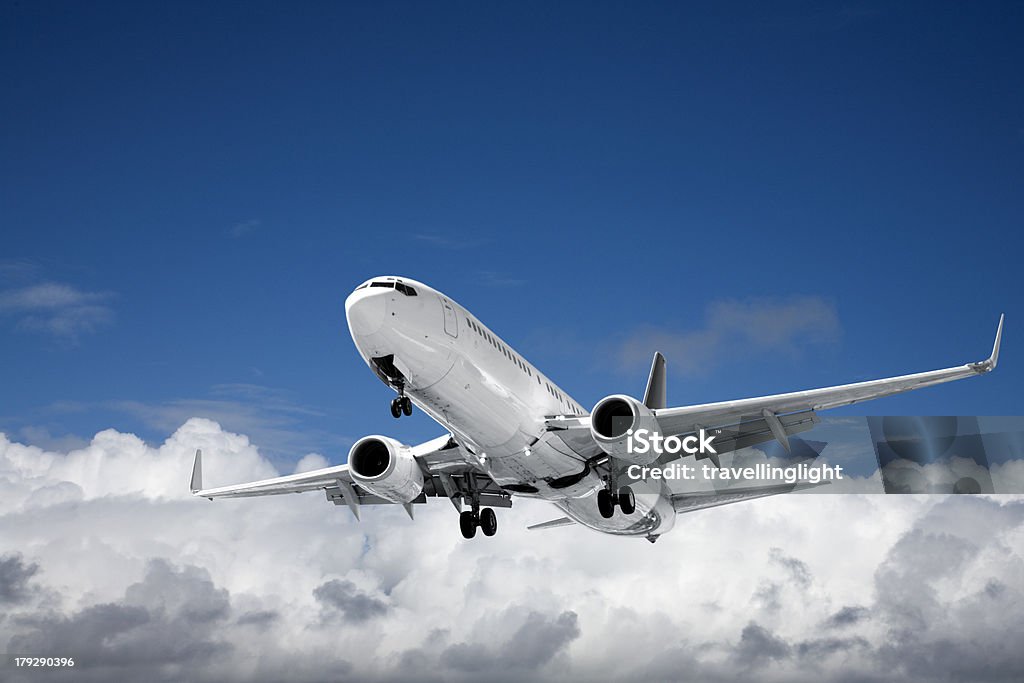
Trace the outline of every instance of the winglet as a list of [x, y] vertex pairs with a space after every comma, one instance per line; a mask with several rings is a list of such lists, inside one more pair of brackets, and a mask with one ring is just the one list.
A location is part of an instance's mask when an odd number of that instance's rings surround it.
[[655, 352], [644, 397], [644, 403], [646, 407], [653, 409], [662, 409], [666, 407], [666, 362], [664, 356], [659, 352]]
[[1000, 348], [1005, 314], [1001, 314], [998, 326], [992, 352], [987, 362], [989, 363], [990, 367], [989, 369], [992, 370], [996, 368]]
[[201, 449], [197, 449], [195, 456], [192, 472], [190, 486], [191, 493], [195, 494], [202, 489], [202, 466]]
[[995, 369], [997, 365], [1002, 336], [1004, 319], [1005, 315], [1001, 313], [997, 329], [992, 352], [989, 358], [984, 361], [969, 364], [972, 369], [979, 373], [986, 373]]

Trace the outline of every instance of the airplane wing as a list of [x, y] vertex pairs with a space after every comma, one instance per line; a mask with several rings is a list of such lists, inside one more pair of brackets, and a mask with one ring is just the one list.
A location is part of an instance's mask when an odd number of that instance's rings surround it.
[[[714, 434], [716, 451], [723, 454], [775, 439], [789, 450], [788, 437], [812, 428], [818, 422], [817, 411], [848, 405], [987, 373], [995, 369], [998, 360], [1004, 317], [1000, 316], [992, 352], [986, 360], [938, 370], [831, 387], [736, 400], [679, 407], [665, 407], [665, 359], [656, 352], [643, 402], [651, 409], [664, 436], [680, 436], [696, 432], [702, 428]], [[574, 450], [600, 457], [600, 452], [590, 433], [590, 417], [571, 415], [555, 415], [546, 421], [547, 430], [554, 432]], [[714, 461], [718, 464], [717, 455], [709, 455]]]
[[1003, 316], [1000, 316], [992, 352], [986, 360], [938, 370], [831, 387], [737, 400], [654, 410], [659, 427], [665, 435], [688, 433], [700, 428], [717, 428], [743, 424], [752, 421], [762, 421], [775, 438], [786, 445], [786, 436], [791, 432], [787, 427], [787, 420], [795, 420], [799, 415], [811, 416], [814, 412], [848, 405], [987, 373], [996, 368], [1003, 327]]
[[[360, 505], [395, 504], [364, 490], [352, 476], [347, 464], [340, 465], [257, 481], [204, 489], [202, 478], [202, 452], [197, 450], [189, 489], [194, 496], [211, 499], [251, 497], [324, 490], [328, 501], [338, 505], [347, 505], [358, 519]], [[464, 480], [471, 474], [482, 504], [498, 507], [511, 507], [509, 496], [484, 473], [470, 465], [462, 455], [461, 449], [448, 434], [428, 442], [412, 447], [412, 453], [424, 474], [424, 492], [405, 507], [411, 516], [411, 505], [425, 503], [427, 497], [447, 497], [459, 511], [469, 489]]]

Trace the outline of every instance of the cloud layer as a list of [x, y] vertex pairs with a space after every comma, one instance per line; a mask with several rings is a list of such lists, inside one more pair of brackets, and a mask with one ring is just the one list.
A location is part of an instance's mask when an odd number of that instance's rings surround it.
[[243, 436], [226, 432], [210, 420], [190, 419], [158, 448], [113, 430], [101, 432], [84, 448], [60, 454], [0, 439], [0, 640], [10, 652], [76, 656], [77, 667], [54, 680], [410, 680], [756, 680], [761, 681], [932, 680], [1011, 681], [1022, 677], [1024, 656], [1016, 642], [1024, 628], [1024, 499], [1012, 498], [841, 495], [785, 496], [686, 515], [658, 544], [607, 537], [577, 528], [527, 533], [525, 525], [555, 516], [552, 507], [526, 501], [501, 514], [498, 536], [462, 541], [451, 506], [438, 502], [420, 508], [414, 523], [399, 509], [367, 508], [360, 524], [316, 493], [210, 503], [194, 499], [186, 491], [194, 448], [204, 448], [205, 480], [213, 485], [274, 475], [274, 469]]

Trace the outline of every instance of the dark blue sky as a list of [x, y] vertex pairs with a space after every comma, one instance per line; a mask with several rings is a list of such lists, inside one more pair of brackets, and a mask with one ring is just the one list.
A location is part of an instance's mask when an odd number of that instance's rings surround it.
[[997, 374], [848, 410], [860, 414], [1022, 414], [1020, 232], [1024, 195], [1024, 6], [1019, 3], [382, 3], [186, 3], [144, 7], [137, 4], [4, 2], [0, 19], [0, 82], [5, 114], [0, 133], [0, 429], [21, 440], [54, 445], [113, 426], [159, 441], [191, 414], [213, 417], [279, 455], [317, 450], [338, 461], [350, 439], [381, 430], [412, 442], [439, 432], [425, 416], [395, 422], [387, 412], [388, 392], [359, 361], [345, 327], [342, 302], [353, 286], [375, 274], [400, 273], [426, 281], [459, 300], [587, 406], [611, 392], [642, 393], [647, 354], [657, 345], [674, 351], [671, 402], [694, 403], [818, 386], [939, 367], [985, 357], [999, 311], [1008, 314], [1003, 360]]

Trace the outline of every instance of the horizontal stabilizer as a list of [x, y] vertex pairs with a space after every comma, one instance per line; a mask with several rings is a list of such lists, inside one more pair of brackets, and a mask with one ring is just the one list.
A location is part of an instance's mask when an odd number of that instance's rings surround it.
[[576, 523], [568, 517], [562, 517], [553, 520], [528, 526], [527, 530], [538, 530], [554, 528], [572, 525]]
[[829, 485], [828, 480], [818, 482], [798, 482], [791, 484], [784, 484], [755, 487], [741, 487], [719, 490], [674, 494], [672, 498], [673, 506], [678, 514], [749, 500]]

